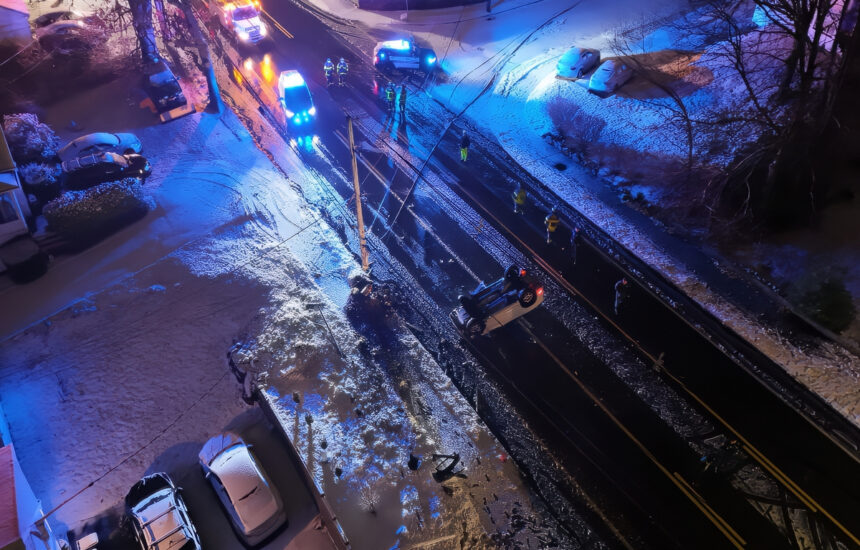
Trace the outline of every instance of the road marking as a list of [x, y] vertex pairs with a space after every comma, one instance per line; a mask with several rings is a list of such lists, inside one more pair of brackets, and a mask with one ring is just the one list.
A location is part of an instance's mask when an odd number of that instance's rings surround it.
[[292, 34], [281, 25], [273, 16], [263, 9], [261, 8], [260, 10], [270, 21], [278, 30], [288, 38], [291, 39], [296, 38]]
[[529, 328], [522, 327], [532, 338], [535, 342], [579, 387], [602, 411], [640, 450], [712, 523], [738, 550], [746, 547], [746, 541], [730, 526], [728, 522], [706, 503], [704, 499], [694, 491], [687, 481], [677, 472], [670, 472], [644, 444], [618, 419], [596, 394], [595, 394], [541, 341], [536, 336]]
[[[845, 527], [794, 482], [726, 420], [713, 409], [700, 397], [669, 371], [666, 367], [662, 366], [660, 370], [698, 403], [741, 442], [743, 448], [748, 450], [750, 456], [802, 502], [806, 504], [812, 513], [819, 512], [856, 544], [860, 547], [860, 539]], [[637, 348], [645, 356], [656, 365], [661, 361], [642, 347], [636, 340], [570, 283], [532, 248], [530, 247], [511, 230], [495, 215], [482, 205], [464, 186], [457, 184], [461, 192], [469, 198], [474, 205], [490, 218], [526, 251], [530, 254], [534, 261], [542, 267], [558, 284], [579, 297]]]

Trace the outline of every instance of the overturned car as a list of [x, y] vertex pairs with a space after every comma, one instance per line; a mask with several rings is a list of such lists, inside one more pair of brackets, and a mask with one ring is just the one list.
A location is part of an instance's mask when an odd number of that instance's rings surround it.
[[458, 297], [460, 304], [450, 315], [456, 327], [465, 335], [471, 338], [488, 333], [511, 322], [521, 316], [536, 308], [544, 301], [544, 289], [537, 280], [527, 274], [526, 270], [513, 265], [505, 271], [504, 277], [489, 284], [481, 283], [473, 292]]

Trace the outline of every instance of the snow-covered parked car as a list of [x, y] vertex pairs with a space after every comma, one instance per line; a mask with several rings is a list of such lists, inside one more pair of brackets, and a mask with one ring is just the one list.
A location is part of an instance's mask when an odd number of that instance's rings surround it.
[[62, 162], [82, 156], [99, 152], [114, 152], [122, 155], [129, 154], [139, 154], [142, 148], [139, 139], [132, 133], [119, 133], [97, 132], [78, 137], [67, 144], [57, 152]]
[[62, 169], [66, 178], [66, 185], [70, 188], [85, 188], [96, 184], [130, 177], [144, 179], [151, 173], [152, 167], [145, 157], [137, 154], [121, 155], [111, 152], [101, 152], [75, 158], [62, 162]]
[[451, 318], [457, 328], [467, 336], [474, 337], [487, 334], [493, 330], [507, 324], [538, 307], [544, 301], [544, 290], [538, 281], [527, 274], [526, 270], [512, 265], [505, 272], [504, 277], [489, 284], [481, 283], [471, 294], [458, 296], [460, 304], [451, 314]]
[[210, 482], [228, 514], [237, 533], [247, 546], [255, 546], [263, 542], [278, 531], [287, 521], [285, 510], [280, 496], [263, 470], [248, 445], [237, 435], [231, 432], [225, 432], [214, 437], [205, 443], [199, 454], [199, 460], [206, 477]]
[[608, 59], [599, 66], [592, 75], [589, 81], [588, 88], [589, 91], [597, 94], [611, 94], [616, 91], [634, 75], [633, 69], [624, 61], [620, 59]]
[[47, 51], [61, 50], [66, 51], [74, 51], [88, 48], [95, 42], [103, 38], [101, 29], [89, 24], [86, 19], [63, 19], [35, 29], [36, 37], [41, 47]]
[[178, 489], [166, 473], [155, 473], [140, 480], [131, 488], [125, 498], [126, 514], [129, 520], [141, 550], [201, 550], [201, 545], [197, 531], [190, 519], [187, 507]]
[[429, 72], [435, 70], [437, 59], [436, 54], [432, 49], [418, 47], [413, 37], [408, 38], [378, 42], [374, 49], [374, 66], [384, 72], [389, 72], [394, 69], [411, 69]]
[[600, 59], [600, 54], [598, 50], [587, 48], [573, 47], [562, 55], [557, 64], [557, 74], [558, 78], [574, 80], [581, 78], [598, 64]]

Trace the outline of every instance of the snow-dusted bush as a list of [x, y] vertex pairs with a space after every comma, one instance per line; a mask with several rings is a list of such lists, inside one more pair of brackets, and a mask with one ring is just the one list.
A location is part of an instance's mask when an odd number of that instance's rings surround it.
[[60, 185], [59, 176], [61, 172], [59, 165], [42, 163], [30, 163], [19, 167], [18, 171], [26, 191], [33, 194], [42, 202], [46, 202], [55, 198], [60, 192]]
[[37, 161], [51, 158], [56, 155], [59, 147], [59, 139], [52, 129], [46, 124], [41, 122], [35, 114], [29, 113], [19, 113], [4, 116], [3, 122], [5, 134], [12, 154], [17, 162]]
[[789, 296], [805, 313], [830, 330], [839, 333], [843, 331], [851, 325], [857, 313], [851, 293], [847, 290], [844, 280], [844, 274], [829, 270], [823, 270], [801, 278], [789, 292]]
[[553, 124], [560, 135], [564, 138], [563, 144], [580, 153], [586, 153], [590, 145], [598, 141], [606, 125], [605, 119], [584, 112], [578, 104], [568, 98], [557, 96], [547, 103], [547, 111]]
[[143, 193], [141, 182], [134, 178], [127, 178], [122, 180], [104, 183], [82, 191], [67, 191], [44, 207], [43, 214], [50, 229], [63, 235], [77, 244], [86, 245], [100, 240], [113, 232], [145, 215], [149, 208]]

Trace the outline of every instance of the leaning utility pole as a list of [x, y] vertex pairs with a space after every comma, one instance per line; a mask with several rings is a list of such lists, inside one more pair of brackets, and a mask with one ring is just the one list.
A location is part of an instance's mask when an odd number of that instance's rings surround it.
[[359, 240], [361, 254], [362, 268], [365, 272], [369, 270], [369, 263], [363, 219], [360, 189], [357, 166], [357, 162], [353, 134], [353, 125], [351, 117], [347, 115], [349, 141], [350, 147], [354, 185], [355, 200]]

